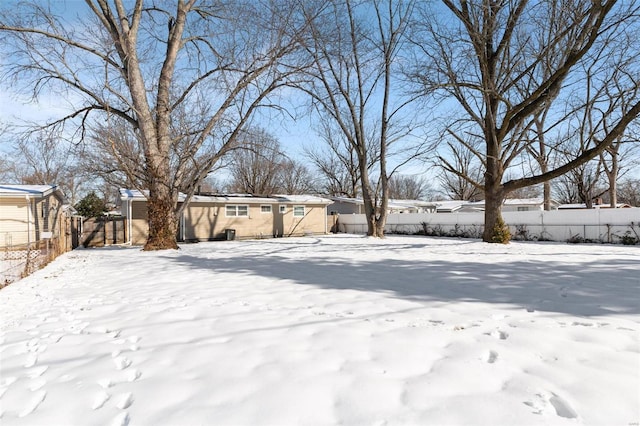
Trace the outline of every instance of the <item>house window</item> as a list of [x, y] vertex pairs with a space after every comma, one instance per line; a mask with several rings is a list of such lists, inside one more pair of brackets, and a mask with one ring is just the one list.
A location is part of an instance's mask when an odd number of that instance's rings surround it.
[[279, 208], [279, 212], [282, 214], [286, 213], [286, 205], [280, 205]]
[[529, 207], [519, 207], [518, 206], [517, 211], [529, 211]]
[[45, 199], [41, 201], [41, 217], [45, 219], [47, 219], [49, 216], [49, 212], [51, 208], [51, 206], [49, 200], [50, 199]]
[[272, 206], [270, 205], [261, 205], [261, 213], [265, 213], [269, 214], [272, 213]]
[[305, 215], [305, 207], [303, 206], [294, 206], [293, 209], [293, 216], [296, 217], [304, 217]]
[[248, 217], [248, 206], [246, 205], [227, 205], [225, 209], [226, 215], [228, 217]]

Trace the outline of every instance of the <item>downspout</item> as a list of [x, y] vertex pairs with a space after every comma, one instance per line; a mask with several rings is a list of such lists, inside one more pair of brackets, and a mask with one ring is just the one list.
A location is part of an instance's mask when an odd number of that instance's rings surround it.
[[181, 213], [180, 220], [181, 224], [180, 229], [180, 240], [183, 241], [185, 240], [185, 212], [184, 209]]
[[325, 217], [324, 224], [325, 225], [324, 234], [327, 235], [328, 233], [328, 222], [329, 216], [327, 215], [327, 211], [328, 205], [325, 205], [325, 210], [324, 219]]
[[27, 210], [27, 239], [28, 243], [27, 248], [29, 251], [31, 244], [31, 231], [30, 226], [31, 218], [30, 211], [31, 207], [30, 198], [28, 194], [25, 195]]
[[132, 200], [127, 200], [127, 217], [128, 221], [127, 225], [128, 229], [128, 242], [126, 242], [130, 245], [134, 245], [132, 243]]

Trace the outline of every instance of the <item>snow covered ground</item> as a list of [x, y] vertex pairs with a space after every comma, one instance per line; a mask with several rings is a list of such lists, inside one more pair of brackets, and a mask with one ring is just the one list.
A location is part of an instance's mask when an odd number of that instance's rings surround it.
[[467, 240], [391, 236], [382, 241], [351, 235], [203, 243], [183, 246], [181, 250], [148, 253], [136, 248], [107, 248], [78, 250], [65, 254], [44, 269], [0, 291], [0, 423], [4, 425], [376, 425], [637, 425], [640, 420], [640, 247], [546, 243], [512, 243], [506, 246]]

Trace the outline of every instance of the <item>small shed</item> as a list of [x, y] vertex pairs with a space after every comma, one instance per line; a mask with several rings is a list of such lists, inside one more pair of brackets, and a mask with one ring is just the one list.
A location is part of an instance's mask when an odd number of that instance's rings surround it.
[[[331, 200], [311, 195], [287, 195], [255, 196], [244, 194], [220, 194], [216, 195], [194, 195], [184, 209], [179, 224], [177, 240], [190, 242], [228, 239], [230, 235], [239, 239], [262, 238], [324, 234], [328, 233], [327, 224], [327, 205], [332, 204]], [[131, 243], [137, 245], [144, 244], [148, 236], [147, 193], [129, 189], [121, 189], [120, 194], [122, 215], [127, 218], [128, 235]], [[187, 198], [181, 193], [178, 202], [183, 203]]]
[[45, 239], [58, 238], [61, 234], [64, 196], [61, 190], [55, 185], [24, 185], [0, 184], [0, 247], [26, 247]]

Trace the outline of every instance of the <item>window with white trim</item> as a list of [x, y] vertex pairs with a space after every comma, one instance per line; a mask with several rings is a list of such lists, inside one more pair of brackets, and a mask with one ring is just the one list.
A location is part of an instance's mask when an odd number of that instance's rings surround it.
[[294, 206], [293, 209], [293, 216], [296, 217], [304, 217], [305, 215], [305, 206]]
[[280, 205], [279, 208], [279, 212], [282, 214], [286, 213], [286, 205]]
[[525, 206], [524, 207], [520, 206], [518, 208], [517, 206], [517, 211], [529, 211], [529, 207]]
[[225, 215], [228, 217], [248, 217], [248, 210], [249, 210], [247, 205], [226, 205], [225, 210]]
[[261, 213], [265, 213], [268, 214], [272, 213], [272, 206], [270, 205], [262, 205], [260, 206], [261, 210]]

